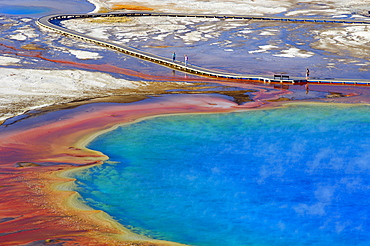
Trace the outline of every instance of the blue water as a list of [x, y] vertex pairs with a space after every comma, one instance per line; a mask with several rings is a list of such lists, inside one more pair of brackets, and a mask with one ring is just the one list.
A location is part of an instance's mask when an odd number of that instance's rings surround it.
[[52, 8], [40, 6], [27, 6], [7, 5], [2, 5], [0, 9], [0, 13], [4, 14], [15, 15], [30, 15], [35, 14], [44, 13], [48, 12], [52, 10]]
[[22, 16], [39, 17], [43, 15], [61, 13], [85, 13], [94, 10], [95, 6], [86, 0], [65, 0], [61, 1], [49, 0], [14, 0], [10, 1], [6, 0], [0, 0], [0, 14]]
[[291, 106], [286, 108], [223, 114], [184, 115], [156, 118], [121, 127], [94, 140], [88, 147], [101, 151], [109, 156], [111, 161], [117, 162], [94, 167], [77, 173], [77, 189], [88, 204], [94, 208], [104, 210], [124, 225], [138, 233], [155, 238], [202, 246], [226, 245], [230, 246], [305, 245], [370, 245], [370, 106]]

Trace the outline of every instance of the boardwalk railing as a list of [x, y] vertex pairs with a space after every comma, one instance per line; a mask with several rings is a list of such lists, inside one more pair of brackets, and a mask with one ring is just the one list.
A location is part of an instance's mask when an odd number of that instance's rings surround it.
[[370, 85], [370, 80], [355, 80], [357, 81], [336, 79], [329, 80], [325, 79], [319, 80], [306, 80], [301, 78], [291, 79], [287, 76], [276, 77], [259, 75], [245, 75], [220, 72], [191, 65], [186, 65], [180, 62], [175, 62], [171, 59], [162, 57], [127, 46], [89, 36], [63, 27], [55, 23], [56, 20], [61, 21], [70, 19], [85, 18], [110, 17], [144, 17], [148, 16], [167, 17], [182, 17], [205, 18], [239, 19], [265, 21], [277, 21], [300, 22], [328, 23], [347, 24], [370, 24], [370, 20], [355, 20], [333, 19], [300, 18], [288, 17], [274, 17], [262, 16], [240, 15], [221, 15], [199, 14], [160, 13], [144, 12], [126, 12], [124, 13], [100, 13], [78, 14], [72, 14], [50, 15], [39, 18], [36, 22], [39, 26], [52, 30], [58, 33], [66, 35], [103, 46], [133, 56], [177, 70], [202, 76], [217, 78], [268, 83], [274, 82], [285, 83], [312, 83], [339, 84], [362, 85]]

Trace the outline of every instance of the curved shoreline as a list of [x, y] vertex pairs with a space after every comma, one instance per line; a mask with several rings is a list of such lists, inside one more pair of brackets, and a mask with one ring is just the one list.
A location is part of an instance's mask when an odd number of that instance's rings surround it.
[[[234, 103], [227, 100], [209, 96], [196, 95], [196, 96], [183, 95], [175, 101], [171, 100], [159, 100], [163, 102], [159, 106], [157, 102], [150, 102], [147, 104], [155, 107], [148, 111], [144, 103], [143, 108], [146, 113], [142, 115], [136, 115], [132, 118], [118, 119], [111, 122], [109, 127], [105, 126], [100, 130], [96, 130], [83, 136], [75, 142], [74, 147], [83, 150], [96, 152], [108, 159], [109, 157], [99, 151], [88, 149], [87, 145], [97, 137], [103, 134], [114, 130], [121, 126], [125, 125], [134, 124], [149, 119], [160, 117], [170, 117], [175, 115], [194, 114], [204, 114], [227, 113], [242, 111], [259, 110], [265, 109], [265, 107], [259, 107], [239, 106]], [[98, 224], [103, 223], [108, 223], [114, 228], [121, 232], [110, 235], [121, 242], [140, 242], [133, 245], [146, 245], [146, 241], [153, 245], [163, 246], [167, 245], [180, 246], [185, 244], [168, 241], [153, 239], [135, 233], [126, 228], [107, 213], [99, 210], [94, 209], [85, 204], [78, 193], [72, 189], [74, 180], [69, 174], [98, 165], [104, 164], [102, 160], [98, 163], [79, 167], [73, 167], [66, 170], [62, 170], [52, 174], [59, 178], [67, 180], [54, 184], [52, 188], [57, 192], [62, 192], [69, 191], [74, 193], [68, 199], [67, 206], [74, 210], [77, 209], [84, 213], [88, 213], [92, 220]], [[275, 103], [268, 106], [274, 105], [279, 107], [283, 105], [282, 103]], [[152, 109], [157, 108], [159, 113]], [[182, 105], [180, 108], [174, 104]], [[133, 111], [128, 109], [130, 115]], [[180, 100], [184, 97], [185, 101]], [[125, 108], [125, 104], [121, 107]], [[130, 107], [128, 104], [126, 107]], [[109, 243], [108, 245], [114, 245]]]
[[[74, 180], [62, 177], [54, 174], [80, 167], [88, 167], [92, 165], [101, 164], [107, 157], [95, 151], [79, 148], [84, 141], [101, 130], [108, 129], [119, 123], [126, 122], [132, 122], [140, 118], [158, 115], [164, 115], [180, 113], [189, 113], [228, 112], [242, 109], [234, 103], [222, 98], [213, 96], [183, 95], [159, 100], [155, 98], [150, 101], [121, 105], [117, 105], [74, 113], [68, 117], [57, 118], [45, 125], [38, 123], [25, 130], [1, 132], [2, 138], [0, 157], [1, 162], [0, 171], [5, 174], [0, 177], [2, 193], [1, 197], [10, 202], [0, 204], [0, 209], [7, 212], [3, 214], [3, 219], [8, 220], [5, 227], [1, 221], [0, 238], [2, 245], [17, 245], [35, 242], [63, 242], [67, 245], [71, 245], [77, 242], [81, 245], [88, 245], [93, 241], [97, 245], [147, 245], [180, 245], [175, 243], [153, 240], [147, 241], [130, 234], [115, 222], [112, 222], [106, 214], [92, 210], [81, 210], [79, 204], [77, 209], [69, 206], [76, 205], [75, 201], [78, 197], [77, 192], [68, 190], [55, 190], [54, 187], [62, 187]], [[23, 229], [19, 232], [20, 224]]]
[[[206, 114], [231, 113], [244, 111], [267, 110], [272, 110], [276, 108], [295, 106], [316, 105], [320, 105], [324, 106], [332, 105], [340, 107], [350, 107], [362, 105], [370, 105], [370, 103], [366, 104], [346, 104], [336, 103], [314, 102], [283, 102], [274, 104], [275, 107], [242, 108], [235, 107], [224, 112], [182, 112], [162, 114], [158, 114], [138, 117], [129, 121], [121, 122], [117, 122], [110, 127], [97, 131], [85, 136], [76, 142], [75, 146], [83, 149], [92, 150], [87, 148], [87, 145], [97, 137], [108, 132], [113, 131], [118, 128], [125, 125], [135, 124], [139, 122], [159, 117], [169, 117], [177, 115], [192, 114]], [[110, 216], [110, 215], [102, 211], [93, 209], [84, 203], [79, 194], [77, 195], [71, 196], [71, 200], [70, 207], [76, 209], [81, 209], [94, 212], [91, 215], [98, 221], [107, 221], [115, 228], [127, 234], [123, 235], [115, 235], [114, 237], [125, 242], [132, 239], [143, 241], [149, 241], [155, 245], [185, 245], [179, 243], [148, 238], [144, 236], [139, 235], [132, 232]], [[102, 165], [105, 163], [100, 163], [92, 165], [70, 169], [56, 173], [57, 176], [66, 179], [71, 179], [69, 174], [98, 165]], [[60, 188], [67, 189], [72, 191], [73, 182], [67, 181], [53, 187], [60, 192]]]

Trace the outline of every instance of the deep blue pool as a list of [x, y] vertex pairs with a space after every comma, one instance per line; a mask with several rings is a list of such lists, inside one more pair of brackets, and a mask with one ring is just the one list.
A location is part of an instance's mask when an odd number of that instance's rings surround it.
[[153, 118], [120, 127], [95, 139], [88, 147], [106, 153], [115, 164], [108, 163], [76, 173], [77, 189], [88, 204], [94, 208], [104, 210], [124, 225], [138, 233], [155, 238], [202, 246], [226, 245], [230, 246], [305, 245], [329, 246], [336, 245], [370, 245], [370, 121], [369, 106], [354, 106], [313, 105], [309, 106], [291, 106], [284, 108], [224, 114], [182, 115]]

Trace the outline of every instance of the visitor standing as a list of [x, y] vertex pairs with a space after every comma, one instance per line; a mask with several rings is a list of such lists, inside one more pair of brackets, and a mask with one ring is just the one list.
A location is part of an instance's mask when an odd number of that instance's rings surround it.
[[176, 58], [176, 53], [174, 52], [172, 56], [172, 59], [174, 63]]
[[186, 55], [184, 55], [185, 62], [185, 66], [189, 65], [188, 64], [188, 56]]
[[306, 79], [308, 79], [310, 74], [310, 72], [308, 68], [306, 68]]

